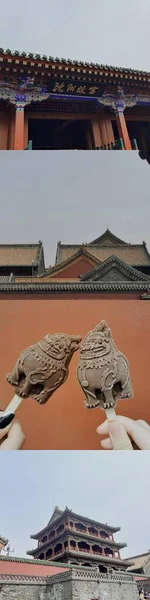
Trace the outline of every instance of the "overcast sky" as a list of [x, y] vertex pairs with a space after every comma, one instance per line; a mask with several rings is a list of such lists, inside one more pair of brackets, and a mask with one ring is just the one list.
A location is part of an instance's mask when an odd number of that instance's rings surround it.
[[137, 152], [118, 151], [92, 152], [88, 151], [48, 152], [27, 152], [0, 152], [0, 203], [1, 207], [0, 226], [0, 243], [34, 243], [42, 240], [44, 244], [46, 266], [53, 265], [55, 260], [56, 244], [60, 240], [64, 243], [76, 243], [89, 242], [103, 233], [107, 226], [119, 237], [131, 243], [141, 243], [145, 239], [150, 252], [150, 167], [147, 162], [140, 159]]
[[0, 33], [1, 47], [54, 56], [112, 65], [122, 66], [150, 71], [149, 50], [150, 6], [149, 0], [127, 0], [123, 2], [116, 0], [108, 3], [104, 0], [59, 0], [55, 2], [51, 0], [35, 0], [23, 2], [19, 0], [1, 2]]
[[139, 452], [128, 453], [124, 452], [120, 453], [80, 452], [46, 451], [44, 452], [16, 452], [2, 453], [0, 464], [1, 483], [0, 506], [1, 521], [0, 526], [0, 534], [9, 538], [15, 556], [25, 556], [27, 550], [37, 546], [35, 540], [30, 540], [30, 536], [46, 526], [56, 504], [63, 510], [67, 506], [75, 512], [101, 522], [116, 526], [121, 526], [121, 532], [115, 535], [116, 540], [126, 542], [129, 547], [122, 552], [122, 557], [129, 556], [148, 551], [150, 546], [149, 539], [149, 493], [150, 489], [149, 478], [149, 453]]

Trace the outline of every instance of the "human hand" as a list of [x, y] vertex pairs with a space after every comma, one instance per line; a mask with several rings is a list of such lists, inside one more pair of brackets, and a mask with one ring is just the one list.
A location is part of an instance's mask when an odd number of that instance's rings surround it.
[[129, 418], [121, 416], [117, 416], [116, 420], [108, 422], [107, 420], [103, 423], [97, 428], [97, 433], [100, 435], [107, 435], [106, 439], [101, 440], [101, 445], [103, 449], [108, 450], [134, 450], [134, 443], [137, 449], [142, 450], [150, 450], [150, 426], [146, 422], [141, 420], [135, 421]]
[[[0, 450], [19, 450], [22, 446], [25, 439], [25, 437], [20, 424], [16, 418], [14, 417], [10, 423], [10, 424], [3, 428], [0, 427]], [[2, 412], [0, 410], [0, 418], [1, 416]]]

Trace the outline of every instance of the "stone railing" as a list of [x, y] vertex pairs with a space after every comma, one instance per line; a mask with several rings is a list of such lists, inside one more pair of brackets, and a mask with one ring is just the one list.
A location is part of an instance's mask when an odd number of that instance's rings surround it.
[[108, 573], [100, 573], [98, 569], [94, 572], [91, 568], [91, 572], [89, 572], [89, 568], [86, 572], [86, 570], [84, 571], [76, 570], [73, 572], [73, 576], [74, 578], [83, 579], [93, 579], [102, 580], [109, 581], [107, 580], [125, 582], [133, 581], [133, 577], [132, 575], [121, 572], [120, 573], [118, 572], [111, 573], [107, 572]]
[[111, 573], [100, 573], [98, 567], [97, 569], [89, 568], [88, 566], [88, 568], [84, 570], [71, 568], [66, 572], [55, 575], [47, 578], [47, 582], [50, 584], [54, 583], [60, 583], [65, 580], [72, 580], [77, 579], [75, 580], [97, 581], [97, 583], [101, 581], [108, 582], [131, 583], [135, 580], [134, 579], [133, 575], [124, 573], [125, 572]]
[[4, 574], [0, 574], [0, 584], [4, 584], [3, 583], [11, 585], [12, 584], [20, 584], [20, 585], [24, 584], [28, 585], [26, 584], [34, 585], [32, 584], [42, 585], [46, 583], [47, 577], [33, 576], [29, 575], [24, 575]]

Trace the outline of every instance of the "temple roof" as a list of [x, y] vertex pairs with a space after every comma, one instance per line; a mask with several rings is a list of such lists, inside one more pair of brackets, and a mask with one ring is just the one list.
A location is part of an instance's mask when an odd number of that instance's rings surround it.
[[67, 70], [72, 68], [79, 73], [80, 71], [86, 73], [101, 75], [106, 75], [106, 76], [114, 74], [117, 78], [119, 74], [127, 79], [137, 79], [150, 82], [150, 73], [145, 71], [141, 71], [133, 69], [121, 67], [105, 65], [97, 63], [92, 63], [80, 61], [61, 58], [31, 53], [27, 53], [23, 51], [14, 50], [14, 52], [9, 49], [4, 50], [3, 48], [0, 48], [0, 54], [1, 60], [7, 59], [10, 61], [17, 60], [21, 63], [34, 64], [38, 67], [40, 62], [42, 67], [49, 65], [54, 67], [58, 66], [59, 69], [63, 68]]
[[[93, 525], [96, 525], [106, 530], [106, 531], [115, 533], [120, 531], [120, 527], [115, 527], [111, 526], [106, 523], [106, 524], [87, 518], [84, 516], [79, 515], [75, 513], [71, 510], [66, 507], [65, 510], [62, 511], [59, 507], [55, 507], [54, 511], [50, 520], [45, 528], [41, 530], [36, 534], [30, 536], [31, 539], [37, 539], [50, 528], [50, 526], [53, 522], [53, 520], [57, 520], [59, 525], [59, 521], [60, 523], [62, 519], [62, 517], [69, 516], [72, 518], [75, 518], [80, 519], [85, 522], [89, 523]], [[59, 515], [57, 516], [54, 515]]]
[[102, 245], [102, 244], [107, 246], [116, 245], [129, 245], [121, 239], [116, 236], [107, 228], [104, 233], [90, 243], [89, 245]]
[[[97, 238], [92, 242], [84, 244], [84, 248], [88, 253], [88, 257], [91, 253], [91, 258], [95, 258], [99, 260], [99, 261], [103, 261], [113, 255], [123, 260], [132, 266], [134, 265], [139, 266], [150, 265], [150, 256], [144, 241], [142, 244], [133, 244], [125, 242], [115, 236], [111, 231], [107, 229], [102, 235]], [[71, 259], [81, 248], [81, 245], [75, 244], [62, 244], [59, 241], [57, 245], [56, 260], [56, 265], [61, 263], [63, 261]]]
[[90, 263], [88, 264], [95, 265], [100, 263], [99, 259], [94, 256], [93, 257], [90, 251], [83, 245], [82, 245], [78, 247], [77, 251], [70, 256], [65, 259], [60, 261], [60, 262], [55, 264], [53, 267], [49, 267], [42, 275], [41, 273], [40, 279], [46, 279], [47, 277], [64, 270], [67, 267], [71, 265], [76, 261], [82, 257], [84, 257]]
[[132, 571], [139, 569], [144, 568], [150, 559], [150, 551], [147, 551], [149, 552], [143, 554], [131, 557], [130, 557], [127, 559], [126, 560], [127, 563], [132, 561], [133, 565], [128, 568], [128, 570], [134, 570]]
[[41, 257], [41, 253], [43, 250], [42, 242], [41, 241], [37, 244], [0, 244], [0, 267], [12, 266], [28, 266], [37, 265], [39, 262]]
[[62, 515], [64, 511], [63, 511], [57, 506], [56, 506], [53, 513], [51, 518], [50, 519], [49, 524], [51, 524], [52, 523]]
[[150, 285], [150, 276], [146, 275], [129, 265], [125, 262], [116, 256], [111, 256], [102, 263], [101, 263], [93, 269], [87, 273], [82, 275], [80, 278], [83, 281], [105, 281], [124, 281], [149, 281]]

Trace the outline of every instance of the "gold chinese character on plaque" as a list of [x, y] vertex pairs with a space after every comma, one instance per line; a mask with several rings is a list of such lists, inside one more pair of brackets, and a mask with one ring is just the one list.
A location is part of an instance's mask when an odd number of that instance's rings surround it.
[[97, 87], [93, 87], [95, 86], [89, 88], [89, 93], [90, 95], [94, 95], [99, 88]]
[[85, 94], [86, 92], [86, 86], [79, 86], [76, 91], [77, 93], [81, 94]]
[[60, 83], [62, 84], [56, 82], [54, 87], [52, 91], [55, 92], [60, 92], [64, 91], [64, 83]]
[[70, 92], [74, 92], [76, 88], [76, 85], [69, 84], [67, 87], [67, 90], [65, 91]]

